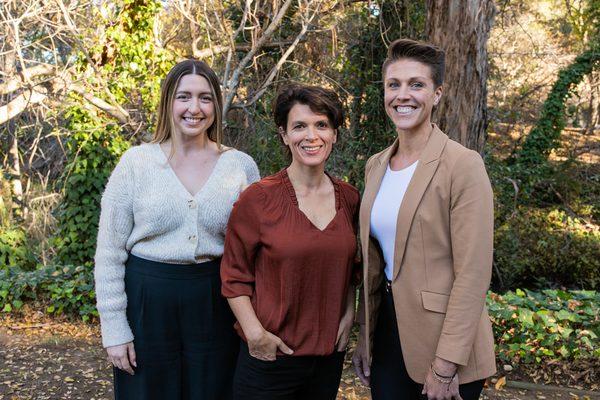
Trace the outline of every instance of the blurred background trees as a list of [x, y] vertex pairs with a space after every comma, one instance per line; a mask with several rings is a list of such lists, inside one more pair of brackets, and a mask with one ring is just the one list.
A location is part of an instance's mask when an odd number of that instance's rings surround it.
[[124, 0], [83, 2], [79, 0], [4, 0], [0, 9], [0, 239], [0, 269], [30, 271], [69, 265], [91, 271], [101, 191], [122, 151], [150, 138], [156, 118], [155, 111], [161, 80], [172, 65], [187, 56], [202, 59], [212, 66], [221, 78], [226, 103], [227, 143], [252, 154], [265, 176], [287, 165], [271, 120], [271, 102], [279, 86], [294, 81], [326, 86], [338, 92], [347, 111], [347, 120], [329, 165], [332, 172], [361, 188], [365, 160], [391, 143], [395, 136], [382, 107], [381, 65], [390, 42], [399, 37], [429, 40], [448, 50], [445, 95], [434, 118], [451, 137], [484, 154], [496, 195], [496, 246], [493, 287], [498, 291], [519, 287], [562, 287], [595, 289], [600, 285], [600, 177], [599, 173], [600, 85], [598, 66], [600, 7], [598, 0], [500, 0], [465, 1], [445, 0], [394, 1], [348, 0]]

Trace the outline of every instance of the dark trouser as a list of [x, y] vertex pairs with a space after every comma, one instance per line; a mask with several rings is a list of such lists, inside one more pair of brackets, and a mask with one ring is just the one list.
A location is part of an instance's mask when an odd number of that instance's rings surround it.
[[275, 361], [263, 361], [250, 356], [246, 343], [242, 342], [240, 349], [234, 381], [234, 400], [335, 400], [341, 377], [345, 352], [336, 352], [327, 356], [278, 356]]
[[[371, 392], [373, 400], [415, 400], [428, 399], [425, 395], [420, 394], [424, 386], [417, 383], [409, 377], [403, 358], [392, 294], [390, 290], [384, 289], [374, 337], [371, 373]], [[459, 391], [463, 400], [478, 400], [484, 385], [484, 380], [459, 385]]]
[[219, 260], [193, 265], [168, 264], [146, 260], [130, 255], [125, 268], [125, 287], [128, 300], [127, 317], [134, 335], [134, 344], [138, 365], [133, 376], [114, 368], [115, 400], [225, 400], [231, 398], [232, 381], [239, 345], [239, 338], [233, 328], [234, 318], [226, 300], [220, 294]]

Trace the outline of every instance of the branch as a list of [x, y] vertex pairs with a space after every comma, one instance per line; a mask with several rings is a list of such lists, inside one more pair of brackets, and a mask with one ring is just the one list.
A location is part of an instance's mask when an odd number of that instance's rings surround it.
[[233, 71], [230, 82], [224, 82], [224, 85], [227, 90], [226, 98], [224, 103], [223, 112], [223, 116], [226, 116], [233, 100], [236, 94], [236, 90], [239, 84], [240, 75], [255, 55], [263, 46], [273, 34], [277, 28], [291, 4], [293, 0], [286, 0], [273, 20], [263, 34], [252, 48], [240, 62], [236, 69]]
[[16, 91], [20, 89], [24, 86], [26, 82], [30, 81], [34, 78], [41, 76], [51, 75], [56, 72], [56, 67], [52, 65], [48, 64], [41, 64], [31, 67], [19, 72], [17, 76], [1, 84], [0, 85], [0, 95], [5, 95]]
[[16, 117], [26, 110], [28, 106], [40, 103], [47, 98], [47, 89], [43, 87], [39, 87], [35, 90], [29, 89], [20, 94], [7, 104], [0, 107], [0, 125], [1, 125]]
[[80, 95], [91, 104], [118, 120], [121, 123], [125, 124], [129, 122], [129, 114], [122, 108], [118, 106], [114, 106], [108, 103], [100, 98], [93, 96], [87, 89], [80, 85], [74, 84], [69, 88], [74, 92]]

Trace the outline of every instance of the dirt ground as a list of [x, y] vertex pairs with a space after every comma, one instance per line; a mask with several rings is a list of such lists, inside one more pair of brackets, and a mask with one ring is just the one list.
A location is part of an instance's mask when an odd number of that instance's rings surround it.
[[[93, 325], [51, 320], [40, 313], [25, 320], [0, 317], [0, 400], [44, 400], [48, 399], [89, 400], [112, 400], [112, 371], [105, 359], [105, 354], [100, 344], [98, 328]], [[544, 391], [520, 390], [504, 387], [497, 391], [491, 382], [481, 399], [498, 400], [567, 399], [600, 399], [600, 395], [582, 396], [566, 391]], [[346, 362], [338, 399], [355, 400], [365, 400], [370, 399], [368, 388], [362, 386], [351, 370], [350, 360]]]

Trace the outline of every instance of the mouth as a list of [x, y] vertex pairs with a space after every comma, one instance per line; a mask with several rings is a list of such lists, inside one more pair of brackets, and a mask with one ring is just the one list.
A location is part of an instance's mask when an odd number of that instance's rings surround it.
[[191, 125], [195, 125], [200, 123], [206, 118], [197, 117], [193, 117], [185, 116], [181, 118], [187, 123]]
[[309, 145], [303, 145], [305, 146], [300, 146], [301, 148], [306, 154], [311, 155], [317, 154], [323, 146], [324, 145], [313, 145], [307, 146]]
[[417, 106], [407, 105], [399, 105], [393, 107], [397, 114], [404, 116], [412, 114], [413, 112], [417, 110]]

